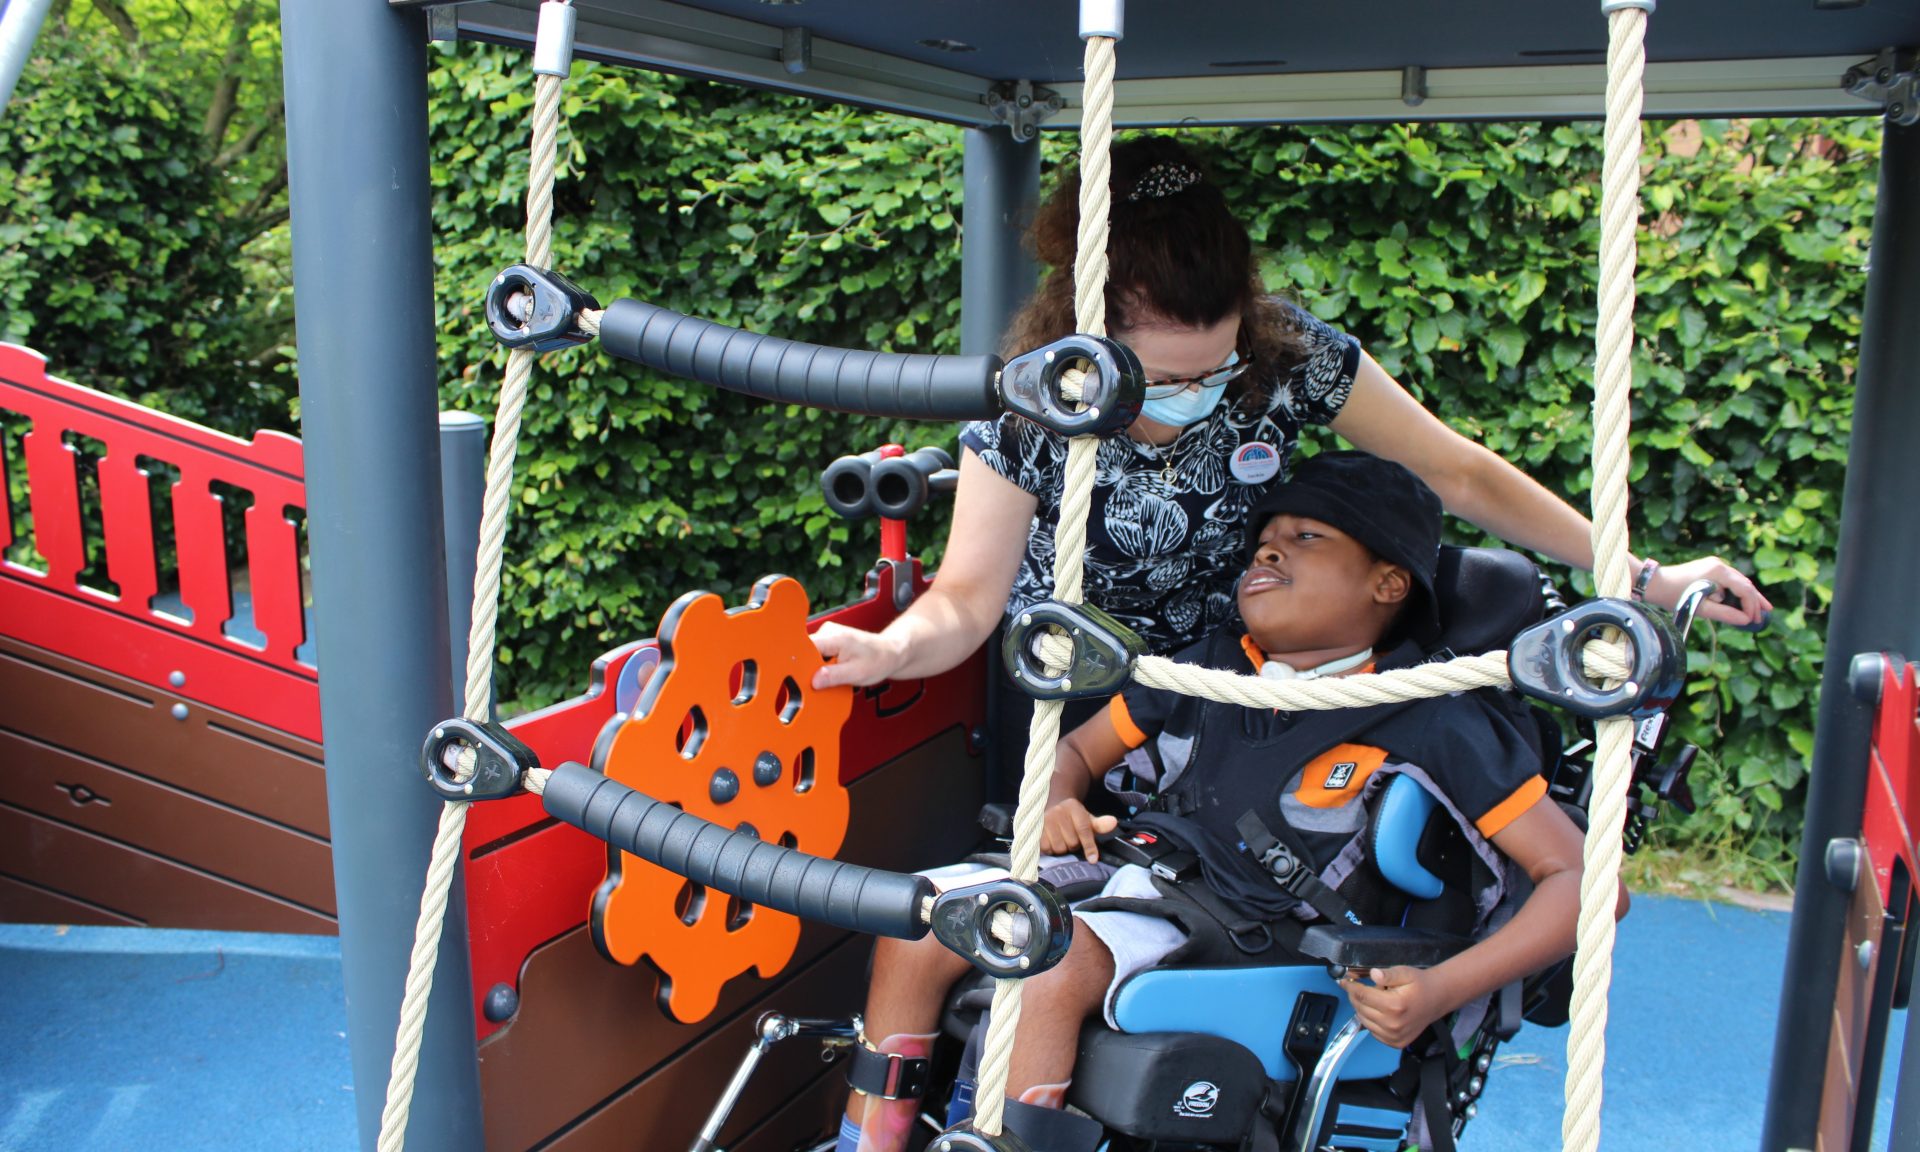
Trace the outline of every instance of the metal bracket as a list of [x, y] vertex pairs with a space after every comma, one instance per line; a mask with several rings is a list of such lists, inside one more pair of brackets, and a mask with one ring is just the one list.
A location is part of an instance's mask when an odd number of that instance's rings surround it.
[[[519, 793], [527, 772], [540, 767], [537, 755], [502, 726], [456, 717], [437, 724], [423, 745], [420, 764], [432, 789], [448, 801], [472, 801], [507, 798]], [[469, 748], [474, 752], [471, 774], [463, 777], [455, 766], [458, 753]]]
[[1420, 65], [1408, 65], [1403, 68], [1400, 97], [1403, 104], [1409, 107], [1416, 107], [1424, 103], [1429, 94], [1427, 75], [1427, 69]]
[[[1146, 653], [1145, 643], [1139, 636], [1091, 604], [1074, 605], [1049, 600], [1024, 608], [1015, 624], [1009, 626], [1002, 644], [1002, 657], [1009, 674], [1022, 690], [1036, 700], [1079, 699], [1112, 695], [1126, 685], [1136, 658]], [[1056, 675], [1048, 671], [1032, 644], [1050, 628], [1059, 628], [1073, 647], [1066, 668]]]
[[1912, 49], [1885, 49], [1872, 60], [1849, 68], [1843, 76], [1841, 86], [1848, 94], [1883, 106], [1887, 122], [1903, 126], [1911, 126], [1920, 122], [1920, 60]]
[[457, 9], [449, 5], [436, 5], [427, 9], [426, 13], [428, 37], [430, 42], [455, 42], [459, 36], [459, 21]]
[[[1136, 355], [1125, 345], [1105, 337], [1074, 334], [1012, 359], [1004, 366], [998, 387], [1004, 407], [1066, 438], [1081, 435], [1109, 436], [1126, 430], [1138, 415], [1144, 402], [1145, 374]], [[1083, 375], [1078, 407], [1062, 392], [1063, 375], [1071, 368], [1083, 365], [1090, 369]]]
[[1041, 124], [1064, 108], [1065, 101], [1057, 92], [1026, 80], [997, 84], [990, 88], [985, 100], [989, 112], [995, 121], [1006, 124], [1015, 140], [1022, 143], [1034, 140], [1038, 135]]
[[797, 26], [784, 29], [780, 57], [784, 70], [791, 75], [802, 75], [812, 67], [812, 31], [806, 27]]
[[[943, 945], [994, 978], [1024, 979], [1045, 972], [1064, 958], [1071, 944], [1071, 915], [1066, 904], [1051, 887], [1040, 883], [1027, 883], [1009, 878], [942, 892], [933, 904], [930, 919], [932, 933]], [[1007, 941], [996, 940], [991, 927], [998, 913], [1006, 913], [1017, 938]]]
[[[1583, 602], [1564, 613], [1526, 629], [1513, 639], [1508, 652], [1509, 673], [1516, 691], [1591, 719], [1625, 715], [1641, 720], [1661, 712], [1677, 698], [1684, 685], [1685, 650], [1671, 617], [1663, 610], [1637, 602], [1602, 598]], [[1587, 640], [1608, 626], [1624, 633], [1630, 650], [1630, 678], [1617, 688], [1603, 688], [1588, 681], [1583, 670], [1582, 651]]]

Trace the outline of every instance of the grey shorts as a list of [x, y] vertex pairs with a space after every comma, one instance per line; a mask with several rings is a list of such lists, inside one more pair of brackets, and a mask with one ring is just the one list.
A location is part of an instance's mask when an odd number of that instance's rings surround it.
[[[1114, 976], [1103, 998], [1103, 1012], [1108, 1024], [1117, 1028], [1112, 1005], [1120, 984], [1132, 975], [1154, 966], [1186, 941], [1186, 935], [1173, 921], [1150, 915], [1115, 910], [1081, 911], [1076, 909], [1073, 915], [1105, 945], [1114, 960]], [[1121, 866], [1105, 884], [1098, 896], [1153, 900], [1161, 898], [1146, 868], [1131, 864]], [[1006, 869], [970, 862], [921, 872], [942, 891], [1007, 875]], [[1044, 857], [1043, 864], [1058, 861], [1065, 857]]]

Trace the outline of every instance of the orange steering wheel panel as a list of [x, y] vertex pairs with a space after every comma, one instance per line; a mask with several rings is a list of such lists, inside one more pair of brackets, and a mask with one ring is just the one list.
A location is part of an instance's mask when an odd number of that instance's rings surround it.
[[[848, 795], [840, 777], [840, 731], [852, 711], [853, 689], [814, 690], [812, 676], [824, 663], [807, 634], [808, 598], [798, 581], [772, 575], [757, 583], [747, 606], [729, 611], [714, 593], [694, 592], [678, 599], [663, 620], [658, 635], [662, 661], [631, 715], [597, 742], [593, 767], [608, 777], [730, 829], [750, 828], [759, 838], [829, 858], [842, 846], [849, 819]], [[590, 919], [596, 944], [611, 960], [631, 966], [644, 957], [662, 973], [662, 1006], [677, 1021], [693, 1023], [713, 1012], [724, 983], [751, 968], [765, 979], [783, 970], [797, 947], [801, 924], [791, 915], [747, 904], [611, 848], [607, 876], [595, 895]]]

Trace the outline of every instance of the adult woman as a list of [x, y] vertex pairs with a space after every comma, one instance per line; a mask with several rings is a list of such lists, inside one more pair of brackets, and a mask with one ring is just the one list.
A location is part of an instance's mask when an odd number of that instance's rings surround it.
[[[1351, 339], [1291, 303], [1266, 295], [1255, 270], [1250, 239], [1194, 156], [1169, 136], [1138, 137], [1114, 148], [1107, 313], [1110, 332], [1136, 352], [1149, 379], [1148, 404], [1127, 434], [1103, 443], [1089, 523], [1086, 598], [1139, 631], [1155, 652], [1171, 652], [1220, 624], [1231, 611], [1247, 512], [1281, 478], [1304, 425], [1325, 424], [1359, 449], [1405, 464], [1439, 494], [1449, 511], [1512, 543], [1572, 565], [1592, 566], [1587, 519], [1492, 452], [1460, 436], [1425, 410]], [[977, 648], [1007, 612], [1048, 596], [1066, 441], [1011, 415], [967, 426], [950, 542], [933, 588], [881, 634], [827, 624], [815, 642], [835, 662], [816, 675], [816, 686], [924, 677], [954, 666]], [[1072, 331], [1072, 249], [1077, 222], [1078, 176], [1074, 173], [1046, 200], [1033, 224], [1036, 252], [1054, 270], [1011, 327], [1006, 347], [1024, 352]], [[1735, 624], [1756, 623], [1771, 607], [1750, 580], [1715, 556], [1668, 567], [1633, 561], [1647, 599], [1670, 606], [1693, 579], [1711, 578], [1735, 599], [1704, 606], [1702, 616]]]

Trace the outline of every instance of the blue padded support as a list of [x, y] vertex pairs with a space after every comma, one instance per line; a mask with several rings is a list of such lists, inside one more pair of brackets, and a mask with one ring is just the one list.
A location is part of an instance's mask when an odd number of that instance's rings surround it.
[[1396, 1136], [1375, 1138], [1342, 1133], [1338, 1145], [1344, 1149], [1350, 1148], [1363, 1152], [1400, 1152], [1405, 1142], [1403, 1136], [1410, 1117], [1408, 1112], [1350, 1106], [1338, 1106], [1337, 1124], [1344, 1126], [1352, 1125], [1394, 1132]]
[[1437, 898], [1443, 891], [1443, 882], [1417, 860], [1417, 849], [1428, 820], [1439, 802], [1415, 780], [1405, 775], [1396, 775], [1388, 784], [1376, 815], [1374, 848], [1377, 867], [1385, 879], [1410, 896], [1424, 900]]
[[[1270, 1078], [1294, 1081], [1300, 1074], [1283, 1051], [1283, 1038], [1298, 995], [1309, 991], [1334, 996], [1338, 1002], [1333, 1027], [1336, 1031], [1354, 1014], [1347, 997], [1322, 966], [1294, 966], [1267, 968], [1207, 969], [1150, 969], [1123, 982], [1114, 1002], [1114, 1018], [1124, 1033], [1195, 1032], [1236, 1042], [1256, 1054]], [[1399, 1065], [1400, 1053], [1367, 1036], [1349, 1059], [1340, 1080], [1378, 1079], [1392, 1074]]]

